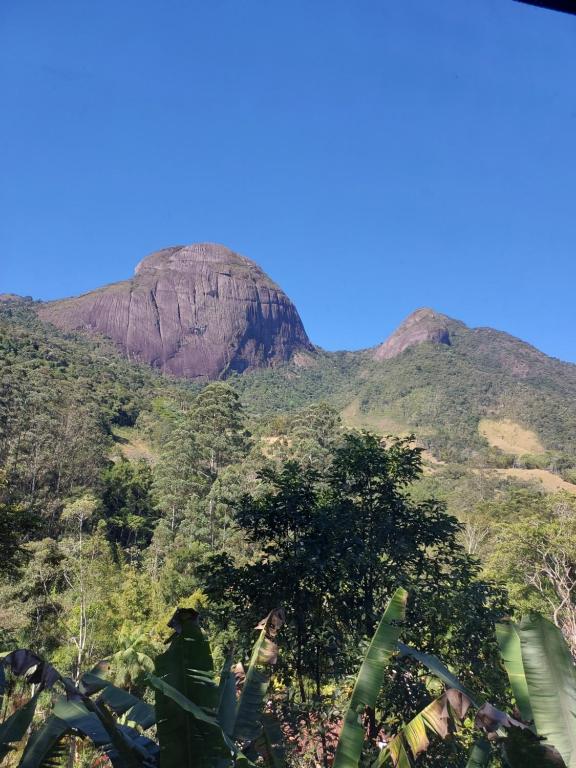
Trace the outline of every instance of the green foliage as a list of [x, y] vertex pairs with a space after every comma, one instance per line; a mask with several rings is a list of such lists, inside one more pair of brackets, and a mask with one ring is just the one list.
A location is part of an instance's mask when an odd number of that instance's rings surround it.
[[[491, 625], [506, 610], [500, 594], [478, 578], [478, 565], [458, 546], [459, 526], [436, 501], [413, 502], [404, 487], [420, 472], [419, 452], [402, 439], [385, 444], [372, 435], [344, 435], [324, 475], [291, 461], [260, 474], [269, 490], [257, 495], [246, 495], [236, 504], [235, 521], [254, 547], [255, 557], [244, 564], [236, 565], [228, 554], [215, 555], [200, 570], [206, 581], [206, 591], [213, 602], [212, 616], [224, 625], [232, 614], [241, 625], [265, 610], [270, 594], [287, 609], [287, 646], [281, 669], [287, 682], [295, 678], [302, 700], [320, 695], [324, 686], [349, 671], [357, 657], [359, 641], [372, 634], [377, 618], [398, 583], [412, 586], [414, 598], [409, 610], [408, 638], [428, 651], [440, 653], [471, 677], [481, 661], [496, 658], [497, 648], [490, 636]], [[491, 684], [499, 686], [497, 672]]]
[[373, 711], [376, 706], [378, 695], [383, 683], [387, 664], [396, 648], [405, 614], [408, 593], [400, 587], [393, 595], [375, 632], [359, 671], [344, 719], [334, 762], [334, 768], [356, 768], [360, 761], [365, 734], [361, 718], [367, 708]]
[[125, 548], [132, 546], [146, 546], [150, 541], [156, 520], [158, 516], [152, 496], [152, 486], [153, 478], [150, 466], [144, 461], [131, 462], [121, 458], [102, 473], [103, 490], [102, 495], [103, 516], [107, 523], [110, 538]]
[[213, 664], [209, 645], [198, 623], [198, 615], [195, 611], [181, 610], [175, 614], [171, 624], [176, 631], [168, 649], [156, 659], [156, 677], [149, 678], [157, 690], [156, 703], [162, 768], [183, 768], [187, 766], [211, 766], [216, 758], [230, 757], [230, 750], [227, 746], [223, 732], [216, 718], [218, 703], [218, 691], [213, 678]]
[[540, 497], [538, 509], [524, 509], [523, 513], [502, 523], [486, 560], [487, 573], [508, 588], [512, 602], [523, 613], [534, 610], [549, 614], [555, 624], [561, 629], [573, 652], [576, 647], [576, 499], [566, 494], [557, 494], [547, 497]]
[[[112, 680], [133, 695], [147, 695], [145, 679], [151, 661], [166, 639], [165, 624], [177, 604], [205, 611], [219, 666], [233, 642], [250, 671], [249, 629], [275, 604], [287, 608], [283, 654], [266, 698], [270, 713], [278, 707], [297, 736], [287, 755], [294, 766], [313, 753], [316, 763], [333, 758], [336, 726], [351, 688], [349, 676], [359, 667], [386, 603], [398, 585], [412, 588], [403, 638], [421, 651], [391, 660], [376, 707], [383, 719], [367, 723], [391, 737], [443, 694], [426, 666], [435, 656], [446, 685], [503, 704], [506, 693], [491, 625], [510, 610], [503, 589], [508, 589], [514, 611], [539, 610], [554, 621], [574, 649], [576, 620], [573, 588], [576, 501], [569, 494], [549, 494], [496, 473], [496, 468], [535, 467], [558, 473], [570, 481], [574, 470], [576, 378], [571, 367], [541, 356], [526, 345], [490, 332], [454, 329], [452, 347], [423, 344], [390, 361], [375, 362], [368, 353], [320, 353], [275, 369], [257, 371], [207, 385], [178, 382], [126, 360], [105, 340], [61, 333], [37, 320], [32, 302], [10, 302], [0, 305], [0, 637], [4, 646], [30, 645], [53, 660], [78, 682], [82, 669], [106, 657]], [[480, 418], [511, 418], [537, 433], [545, 453], [513, 457], [488, 446], [477, 430]], [[471, 723], [465, 722], [457, 739], [433, 740], [421, 766], [463, 766], [471, 750]], [[417, 443], [351, 431], [349, 425], [417, 435]], [[70, 737], [54, 722], [44, 738], [57, 756]], [[525, 735], [508, 736], [509, 753], [535, 754]], [[274, 762], [273, 740], [260, 733], [261, 758]], [[223, 677], [230, 705], [236, 679], [229, 663]], [[446, 464], [424, 459], [415, 445], [426, 448]], [[253, 692], [260, 703], [264, 682], [255, 674]], [[88, 725], [99, 717], [88, 710]], [[271, 670], [253, 667], [268, 678]]]
[[525, 684], [537, 734], [558, 750], [568, 768], [576, 767], [576, 674], [572, 657], [560, 631], [549, 621], [537, 614], [528, 614], [515, 628], [519, 636]]
[[355, 424], [376, 428], [387, 421], [405, 426], [406, 431], [414, 431], [425, 446], [441, 459], [451, 461], [481, 460], [495, 456], [478, 432], [479, 420], [484, 417], [510, 418], [534, 430], [550, 451], [562, 454], [573, 466], [576, 462], [576, 374], [572, 366], [546, 357], [522, 342], [488, 329], [453, 329], [451, 346], [421, 344], [390, 360], [373, 361], [368, 353], [320, 353], [306, 365], [290, 364], [280, 369], [256, 371], [235, 379], [234, 383], [253, 412], [260, 415], [292, 412], [322, 400], [340, 409], [353, 404]]

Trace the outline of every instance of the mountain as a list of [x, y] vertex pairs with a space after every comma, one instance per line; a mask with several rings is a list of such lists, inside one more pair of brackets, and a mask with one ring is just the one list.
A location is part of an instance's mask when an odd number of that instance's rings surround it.
[[[45, 303], [21, 300], [42, 319], [88, 343], [108, 336], [130, 360], [147, 363], [159, 371], [201, 383], [204, 379], [227, 378], [240, 394], [248, 410], [255, 419], [294, 412], [322, 400], [337, 409], [347, 424], [387, 433], [414, 434], [430, 454], [443, 461], [515, 468], [520, 465], [550, 468], [576, 468], [576, 366], [553, 358], [509, 334], [489, 328], [472, 328], [431, 308], [420, 308], [407, 317], [389, 337], [372, 349], [348, 352], [326, 352], [310, 343], [294, 305], [254, 262], [220, 245], [201, 244], [164, 249], [143, 259], [133, 278], [74, 298]], [[19, 300], [6, 294], [0, 302], [13, 317]]]
[[392, 358], [400, 354], [406, 349], [427, 341], [433, 343], [451, 345], [450, 328], [462, 328], [463, 324], [433, 310], [429, 308], [422, 308], [412, 313], [384, 342], [376, 347], [374, 351], [374, 359], [383, 360]]
[[137, 266], [133, 279], [112, 284], [80, 296], [47, 303], [38, 308], [39, 317], [65, 331], [87, 331], [105, 336], [113, 340], [130, 359], [149, 363], [154, 367], [179, 377], [215, 379], [225, 374], [276, 365], [289, 360], [298, 351], [314, 351], [296, 309], [283, 291], [251, 260], [217, 244], [201, 243], [163, 249], [144, 258]]
[[[576, 460], [576, 366], [550, 357], [528, 344], [506, 333], [489, 328], [473, 328], [430, 309], [420, 309], [408, 317], [389, 338], [375, 348], [354, 352], [325, 353], [320, 351], [303, 365], [296, 360], [273, 371], [256, 371], [234, 380], [244, 399], [256, 413], [263, 414], [297, 410], [313, 402], [324, 401], [337, 407], [346, 423], [387, 433], [414, 433], [422, 445], [439, 459], [459, 462], [471, 460], [516, 467], [520, 456], [531, 452], [519, 445], [505, 457], [492, 433], [526, 430], [532, 434], [526, 445], [539, 445], [541, 454], [555, 453], [558, 465]], [[540, 459], [545, 466], [552, 464], [549, 457]]]

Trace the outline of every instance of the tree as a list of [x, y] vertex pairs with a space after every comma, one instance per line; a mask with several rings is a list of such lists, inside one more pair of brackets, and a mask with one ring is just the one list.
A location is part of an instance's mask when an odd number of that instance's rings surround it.
[[159, 461], [154, 470], [153, 488], [163, 517], [164, 526], [174, 536], [191, 500], [206, 493], [209, 488], [209, 479], [200, 467], [202, 452], [194, 427], [186, 416], [182, 415], [162, 447]]
[[119, 584], [118, 569], [113, 562], [109, 546], [104, 534], [104, 524], [97, 525], [93, 533], [88, 536], [87, 528], [96, 511], [98, 503], [94, 496], [87, 494], [66, 505], [62, 516], [70, 525], [70, 534], [59, 543], [64, 556], [61, 565], [67, 589], [62, 598], [67, 607], [66, 628], [76, 652], [71, 660], [72, 677], [77, 684], [82, 668], [103, 655], [102, 651], [110, 640], [110, 630], [114, 625], [112, 605], [113, 591]]
[[566, 494], [556, 494], [547, 499], [541, 498], [541, 507], [538, 514], [530, 513], [516, 520], [501, 522], [491, 553], [487, 559], [486, 568], [488, 575], [509, 589], [511, 601], [520, 611], [538, 610], [550, 617], [556, 626], [561, 629], [573, 653], [576, 654], [576, 499]]
[[[221, 382], [215, 382], [206, 386], [196, 398], [189, 415], [190, 424], [195, 433], [200, 452], [199, 470], [211, 487], [223, 469], [241, 460], [247, 452], [249, 445], [249, 434], [245, 427], [243, 410], [238, 394], [229, 386]], [[218, 537], [218, 522], [216, 518], [216, 499], [209, 493], [206, 501], [208, 524], [207, 539], [212, 549], [215, 549]]]
[[137, 545], [143, 549], [150, 541], [155, 523], [159, 514], [155, 507], [152, 495], [152, 472], [148, 463], [144, 461], [131, 462], [122, 458], [104, 471], [103, 476], [102, 511], [106, 520], [111, 540], [117, 542], [124, 548]]
[[296, 676], [302, 698], [307, 698], [307, 680], [311, 680], [317, 696], [326, 682], [351, 667], [363, 637], [370, 636], [387, 600], [397, 586], [410, 586], [415, 599], [410, 609], [408, 639], [428, 651], [440, 653], [470, 676], [480, 659], [496, 657], [495, 645], [489, 629], [505, 608], [500, 593], [478, 578], [478, 565], [458, 544], [460, 525], [434, 500], [414, 503], [405, 488], [420, 472], [420, 452], [406, 440], [396, 439], [386, 442], [371, 434], [347, 434], [333, 452], [329, 470], [322, 475], [293, 461], [263, 472], [260, 479], [272, 489], [261, 495], [245, 495], [235, 508], [235, 521], [255, 547], [256, 555], [250, 563], [238, 566], [228, 555], [214, 556], [202, 570], [209, 596], [227, 611], [254, 616], [270, 601], [287, 608], [287, 655], [290, 667], [284, 673]]

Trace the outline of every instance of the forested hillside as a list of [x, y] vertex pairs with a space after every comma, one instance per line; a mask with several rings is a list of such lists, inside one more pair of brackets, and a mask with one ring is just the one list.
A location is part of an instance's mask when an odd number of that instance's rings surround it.
[[[421, 344], [382, 362], [369, 353], [305, 353], [286, 365], [204, 384], [171, 378], [129, 361], [104, 339], [63, 333], [38, 320], [32, 301], [11, 300], [0, 303], [0, 630], [3, 649], [25, 646], [48, 658], [75, 681], [100, 660], [107, 659], [114, 682], [143, 695], [145, 675], [170, 632], [166, 625], [177, 606], [201, 610], [219, 664], [231, 642], [246, 662], [252, 626], [275, 606], [287, 610], [276, 685], [286, 685], [280, 702], [290, 765], [330, 764], [335, 754], [330, 729], [338, 729], [349, 677], [357, 667], [388, 599], [399, 585], [411, 591], [404, 640], [442, 659], [495, 703], [506, 701], [506, 683], [497, 659], [494, 621], [534, 607], [553, 619], [576, 650], [576, 605], [563, 575], [549, 566], [551, 553], [557, 563], [575, 563], [576, 496], [574, 492], [576, 385], [575, 367], [551, 360], [516, 340], [489, 330], [456, 332], [450, 345]], [[424, 677], [415, 682], [403, 672], [390, 687], [387, 728], [428, 703], [433, 691]], [[436, 743], [420, 765], [461, 765], [471, 741], [470, 723], [457, 739]], [[537, 470], [565, 485], [547, 487], [531, 474]]]

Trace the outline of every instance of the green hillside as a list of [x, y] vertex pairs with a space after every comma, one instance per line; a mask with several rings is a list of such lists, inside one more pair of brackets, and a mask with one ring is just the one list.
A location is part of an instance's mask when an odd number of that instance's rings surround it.
[[535, 432], [546, 451], [550, 452], [563, 467], [573, 466], [576, 455], [576, 366], [551, 359], [524, 343], [505, 334], [487, 329], [454, 333], [452, 346], [424, 343], [409, 349], [394, 359], [374, 361], [368, 351], [353, 353], [320, 353], [299, 363], [276, 369], [255, 371], [233, 380], [250, 410], [261, 415], [298, 409], [308, 404], [322, 400], [334, 405], [350, 423], [386, 432], [414, 432], [423, 445], [437, 458], [450, 461], [505, 462], [478, 431], [481, 418], [510, 419]]
[[[469, 682], [481, 671], [483, 692], [490, 700], [505, 700], [505, 684], [497, 658], [493, 624], [500, 617], [535, 609], [552, 618], [565, 633], [576, 617], [574, 601], [562, 602], [563, 582], [543, 581], [541, 551], [574, 564], [573, 530], [576, 511], [575, 435], [576, 369], [496, 331], [451, 327], [450, 343], [417, 343], [391, 358], [376, 360], [372, 351], [298, 353], [289, 364], [202, 385], [172, 378], [124, 358], [110, 342], [91, 335], [63, 333], [37, 319], [35, 302], [11, 298], [0, 301], [0, 642], [3, 648], [30, 647], [73, 678], [105, 658], [118, 685], [145, 693], [145, 660], [161, 652], [169, 633], [166, 625], [176, 606], [201, 610], [219, 665], [232, 644], [246, 662], [251, 629], [273, 604], [287, 608], [277, 682], [299, 691], [280, 713], [284, 723], [300, 729], [303, 714], [335, 723], [348, 694], [345, 690], [392, 589], [403, 583], [412, 589], [406, 641], [440, 657]], [[463, 765], [471, 734], [464, 732], [450, 743], [432, 745], [429, 765]], [[402, 721], [407, 693], [387, 691], [389, 711]], [[296, 742], [288, 742], [289, 768], [303, 767]], [[431, 695], [423, 685], [416, 706], [425, 706]]]

